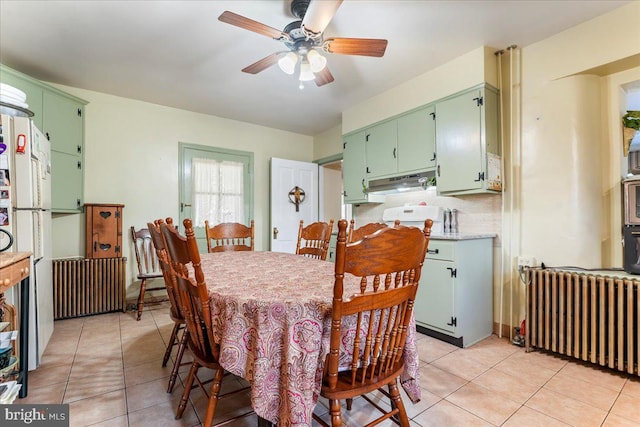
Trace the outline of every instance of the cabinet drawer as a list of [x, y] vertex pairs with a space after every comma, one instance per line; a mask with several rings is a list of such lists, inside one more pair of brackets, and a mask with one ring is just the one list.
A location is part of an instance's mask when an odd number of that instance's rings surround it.
[[455, 242], [450, 241], [436, 240], [430, 240], [429, 244], [428, 251], [426, 258], [429, 259], [433, 259], [453, 261], [454, 259], [454, 246]]

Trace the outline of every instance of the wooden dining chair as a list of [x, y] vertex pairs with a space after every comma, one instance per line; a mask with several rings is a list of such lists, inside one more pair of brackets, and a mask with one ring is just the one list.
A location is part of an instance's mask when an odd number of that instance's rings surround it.
[[167, 392], [172, 393], [175, 384], [179, 368], [183, 365], [181, 361], [187, 344], [188, 334], [185, 325], [185, 321], [178, 302], [178, 294], [168, 257], [163, 238], [160, 229], [160, 224], [165, 223], [161, 218], [152, 223], [148, 223], [148, 228], [153, 244], [155, 248], [158, 260], [165, 282], [170, 303], [170, 317], [174, 323], [171, 334], [163, 359], [162, 366], [166, 366], [170, 357], [173, 348], [177, 345], [178, 347], [172, 370], [169, 379]]
[[205, 219], [205, 228], [208, 252], [239, 251], [254, 251], [254, 221], [252, 219], [249, 227], [239, 223], [234, 222], [228, 223], [220, 223], [210, 228], [209, 222]]
[[132, 241], [134, 245], [138, 271], [137, 279], [141, 281], [140, 286], [139, 294], [137, 302], [137, 321], [141, 319], [142, 313], [144, 306], [145, 291], [156, 291], [166, 289], [165, 285], [146, 289], [147, 280], [150, 280], [163, 278], [163, 274], [159, 265], [155, 249], [148, 228], [143, 228], [136, 230], [133, 226], [130, 228]]
[[[384, 414], [368, 425], [375, 425], [392, 417], [403, 427], [409, 427], [409, 420], [398, 387], [398, 378], [404, 370], [404, 347], [423, 264], [428, 246], [432, 221], [426, 219], [424, 231], [414, 227], [387, 227], [351, 243], [347, 243], [347, 221], [343, 219], [338, 222], [338, 238], [336, 252], [335, 273], [329, 353], [326, 358], [321, 390], [321, 395], [329, 400], [332, 427], [342, 426], [340, 400], [362, 396]], [[360, 292], [354, 295], [343, 295], [343, 280], [345, 274], [351, 274], [359, 278]], [[378, 389], [390, 399], [390, 410], [386, 411], [365, 395]], [[342, 327], [347, 324], [354, 332], [353, 340], [348, 343], [343, 343]], [[325, 427], [329, 425], [314, 414], [314, 418]], [[344, 357], [349, 362], [341, 367], [339, 363]]]
[[329, 223], [323, 222], [315, 222], [305, 227], [302, 219], [300, 222], [296, 250], [296, 254], [305, 256], [313, 259], [326, 260], [334, 221], [332, 218]]
[[[178, 290], [180, 309], [184, 317], [188, 334], [187, 344], [192, 353], [193, 361], [184, 388], [183, 394], [176, 415], [176, 419], [180, 419], [184, 412], [194, 381], [198, 383], [208, 398], [207, 409], [203, 426], [209, 427], [213, 425], [218, 399], [245, 391], [248, 387], [237, 389], [221, 396], [220, 391], [225, 372], [218, 362], [220, 354], [219, 344], [215, 339], [213, 331], [213, 321], [209, 303], [209, 294], [200, 262], [200, 256], [191, 220], [186, 218], [183, 222], [186, 237], [181, 235], [170, 223], [169, 218], [166, 223], [159, 224], [162, 235], [164, 239], [172, 273]], [[215, 371], [210, 390], [205, 390], [204, 385], [209, 381], [202, 381], [196, 377], [200, 367], [204, 367]], [[233, 418], [238, 419], [253, 412], [248, 412]]]

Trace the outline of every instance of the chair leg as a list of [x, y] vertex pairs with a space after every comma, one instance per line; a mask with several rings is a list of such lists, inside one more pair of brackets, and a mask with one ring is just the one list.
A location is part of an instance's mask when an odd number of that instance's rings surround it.
[[173, 327], [169, 342], [168, 344], [163, 358], [162, 367], [166, 367], [167, 364], [173, 347], [177, 342], [177, 334], [179, 329], [179, 325], [178, 323], [174, 323], [174, 327]]
[[392, 407], [398, 408], [398, 416], [400, 423], [401, 427], [410, 427], [409, 421], [403, 401], [399, 391], [398, 386], [396, 380], [388, 385]]
[[221, 384], [224, 374], [224, 369], [217, 369], [213, 379], [213, 381], [209, 397], [205, 419], [202, 427], [210, 427], [213, 425], [213, 421], [218, 401], [218, 397], [220, 392]]
[[139, 295], [137, 303], [137, 320], [138, 322], [141, 318], [142, 313], [144, 304], [144, 299], [146, 284], [146, 279], [142, 279], [141, 282]]
[[185, 328], [183, 332], [179, 343], [178, 348], [171, 375], [169, 380], [167, 392], [171, 394], [176, 381], [179, 369], [181, 365], [181, 360], [183, 356], [185, 350], [188, 337], [188, 330]]
[[346, 409], [350, 411], [352, 408], [353, 399], [351, 398], [347, 398], [346, 401]]
[[191, 366], [184, 389], [178, 409], [176, 415], [175, 419], [180, 419], [182, 416], [186, 407], [189, 396], [195, 377], [197, 371], [200, 365], [195, 361], [194, 361]]
[[329, 403], [330, 409], [331, 419], [331, 423], [332, 427], [342, 427], [342, 421], [341, 412], [340, 401], [336, 399], [330, 399]]

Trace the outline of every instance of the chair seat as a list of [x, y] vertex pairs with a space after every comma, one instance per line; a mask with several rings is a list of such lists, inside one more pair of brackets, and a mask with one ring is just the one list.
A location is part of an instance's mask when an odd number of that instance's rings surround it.
[[[404, 370], [404, 361], [389, 371], [386, 371], [382, 378], [375, 374], [372, 378], [368, 376], [359, 386], [352, 385], [352, 372], [349, 370], [338, 372], [338, 380], [335, 389], [331, 389], [323, 384], [321, 394], [328, 399], [336, 399], [340, 400], [352, 397], [355, 395], [360, 395], [372, 392], [392, 382], [402, 374]], [[356, 374], [356, 382], [361, 382], [362, 374], [362, 370], [358, 370]]]

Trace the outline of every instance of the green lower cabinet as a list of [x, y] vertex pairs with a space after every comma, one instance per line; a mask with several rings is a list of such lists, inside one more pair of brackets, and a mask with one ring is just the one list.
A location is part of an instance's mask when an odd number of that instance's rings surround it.
[[330, 240], [327, 258], [327, 260], [331, 262], [335, 262], [336, 249], [337, 245], [337, 234], [332, 234]]
[[423, 268], [414, 307], [414, 314], [418, 331], [435, 337], [461, 347], [467, 347], [491, 335], [493, 331], [493, 238], [484, 238], [460, 240], [439, 240], [433, 237], [429, 244], [429, 252]]

